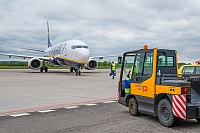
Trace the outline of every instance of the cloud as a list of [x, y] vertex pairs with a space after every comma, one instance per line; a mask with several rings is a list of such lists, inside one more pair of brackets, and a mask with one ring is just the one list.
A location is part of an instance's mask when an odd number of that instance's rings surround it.
[[200, 22], [200, 2], [197, 0], [190, 1], [186, 0], [170, 0], [166, 1], [154, 0], [141, 0], [137, 1], [133, 0], [114, 0], [66, 0], [67, 1], [59, 0], [55, 1], [51, 0], [33, 0], [35, 1], [27, 0], [28, 1], [20, 0], [1, 0], [0, 7], [0, 45], [1, 47], [0, 52], [19, 52], [13, 48], [16, 47], [25, 47], [46, 49], [47, 45], [47, 36], [46, 21], [49, 21], [50, 29], [51, 41], [53, 45], [71, 39], [79, 39], [89, 44], [91, 56], [104, 55], [111, 55], [125, 52], [130, 49], [131, 45], [135, 49], [139, 49], [143, 47], [143, 44], [149, 44], [149, 48], [164, 48], [177, 50], [179, 54], [179, 62], [191, 62], [191, 58], [194, 60], [199, 60], [200, 27], [198, 26]]

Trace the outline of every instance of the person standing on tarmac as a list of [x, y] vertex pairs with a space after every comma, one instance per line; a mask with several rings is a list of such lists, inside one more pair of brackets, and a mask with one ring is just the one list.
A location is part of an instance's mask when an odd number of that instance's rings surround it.
[[110, 77], [111, 75], [113, 80], [115, 75], [116, 75], [115, 70], [116, 72], [116, 64], [113, 62], [112, 62], [110, 67], [111, 69]]

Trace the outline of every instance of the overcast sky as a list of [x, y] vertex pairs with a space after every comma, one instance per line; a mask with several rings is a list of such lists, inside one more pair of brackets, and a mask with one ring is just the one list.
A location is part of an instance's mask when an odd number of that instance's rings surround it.
[[79, 39], [87, 43], [90, 49], [90, 56], [107, 55], [112, 55], [121, 54], [130, 49], [132, 44], [132, 49], [139, 49], [143, 47], [143, 44], [148, 44], [150, 48], [174, 49], [178, 51], [179, 62], [191, 62], [196, 60], [200, 60], [200, 0], [0, 0], [0, 53], [16, 53], [34, 55], [39, 53], [35, 52], [20, 51], [17, 47], [25, 47], [39, 49], [47, 49], [47, 28], [46, 23], [49, 21], [51, 42], [53, 45], [71, 39]]

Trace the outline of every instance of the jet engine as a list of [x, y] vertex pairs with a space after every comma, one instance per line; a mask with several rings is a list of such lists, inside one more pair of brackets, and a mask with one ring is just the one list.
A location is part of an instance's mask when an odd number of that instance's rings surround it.
[[29, 68], [34, 69], [40, 69], [42, 65], [42, 61], [40, 59], [36, 58], [31, 58], [28, 63]]
[[85, 69], [89, 70], [93, 70], [97, 68], [98, 66], [98, 62], [96, 60], [90, 59], [89, 59], [85, 66]]

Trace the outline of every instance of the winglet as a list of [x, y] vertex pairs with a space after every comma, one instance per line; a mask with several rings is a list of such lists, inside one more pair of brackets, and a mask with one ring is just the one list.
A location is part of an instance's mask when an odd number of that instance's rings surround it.
[[52, 47], [52, 45], [50, 41], [50, 37], [49, 26], [48, 22], [47, 20], [47, 24], [48, 36], [48, 47]]

